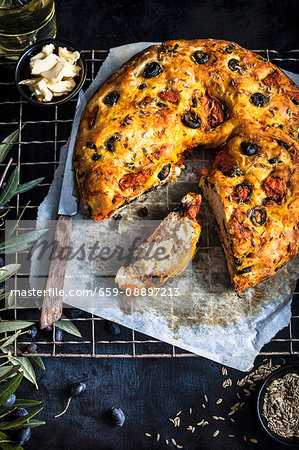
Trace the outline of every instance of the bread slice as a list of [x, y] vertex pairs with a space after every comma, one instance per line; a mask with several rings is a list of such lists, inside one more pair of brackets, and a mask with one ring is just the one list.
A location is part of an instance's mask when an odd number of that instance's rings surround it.
[[259, 283], [276, 273], [280, 267], [292, 259], [299, 252], [299, 177], [298, 172], [299, 144], [280, 130], [267, 129], [257, 124], [244, 122], [232, 134], [223, 148], [219, 151], [211, 168], [204, 170], [200, 183], [203, 193], [211, 208], [215, 218], [216, 226], [226, 257], [232, 284], [236, 291], [242, 291]]
[[161, 287], [168, 278], [174, 277], [182, 272], [193, 258], [197, 250], [201, 231], [201, 226], [198, 219], [198, 215], [201, 204], [201, 195], [190, 193], [183, 197], [179, 207], [165, 218], [151, 236], [135, 251], [133, 263], [127, 267], [121, 267], [116, 274], [115, 282], [121, 289], [147, 288], [145, 289]]

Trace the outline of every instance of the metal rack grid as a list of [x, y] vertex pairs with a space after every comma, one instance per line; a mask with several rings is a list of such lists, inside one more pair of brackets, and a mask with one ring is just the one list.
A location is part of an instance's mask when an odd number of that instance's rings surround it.
[[[37, 207], [45, 196], [52, 181], [54, 173], [59, 163], [59, 148], [66, 143], [71, 127], [76, 103], [75, 99], [59, 107], [36, 109], [30, 105], [18, 95], [13, 82], [14, 62], [0, 58], [0, 122], [2, 138], [18, 127], [19, 131], [19, 139], [12, 152], [13, 162], [10, 167], [19, 166], [21, 183], [40, 176], [44, 176], [46, 180], [34, 191], [29, 192], [34, 201], [26, 208], [25, 218], [33, 220], [36, 216]], [[71, 320], [78, 326], [82, 334], [82, 339], [72, 337], [68, 334], [62, 343], [55, 342], [55, 326], [51, 333], [39, 332], [35, 340], [23, 339], [21, 344], [37, 343], [39, 352], [33, 356], [52, 357], [139, 358], [151, 358], [194, 357], [195, 355], [137, 332], [123, 327], [121, 336], [112, 337], [106, 330], [104, 320], [91, 314], [86, 314]], [[294, 296], [292, 316], [289, 326], [279, 332], [261, 351], [259, 355], [299, 355], [299, 288], [297, 284]], [[289, 50], [282, 58], [276, 50], [253, 50], [258, 54], [288, 70], [299, 72], [299, 49]], [[83, 50], [88, 68], [85, 88], [93, 79], [107, 55], [107, 50]], [[38, 323], [39, 319], [39, 310], [16, 309], [12, 310], [12, 318], [27, 320]], [[19, 194], [11, 207], [18, 215], [29, 199], [23, 194], [20, 198]], [[15, 341], [15, 354], [20, 355]], [[18, 275], [15, 275], [15, 286], [17, 287]], [[6, 164], [0, 164], [1, 170]], [[27, 128], [21, 129], [25, 123]], [[32, 135], [38, 136], [33, 140]]]

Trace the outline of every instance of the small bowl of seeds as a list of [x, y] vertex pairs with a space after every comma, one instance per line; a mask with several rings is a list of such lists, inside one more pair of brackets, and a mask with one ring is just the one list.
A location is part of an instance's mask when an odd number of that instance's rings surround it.
[[260, 423], [269, 436], [281, 443], [291, 446], [299, 446], [299, 360], [294, 363], [286, 365], [272, 372], [265, 380], [260, 389], [257, 400], [257, 410]]

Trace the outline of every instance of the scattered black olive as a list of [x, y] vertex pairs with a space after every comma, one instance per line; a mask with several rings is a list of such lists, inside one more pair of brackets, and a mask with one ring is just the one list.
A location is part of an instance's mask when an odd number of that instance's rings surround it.
[[13, 405], [16, 399], [16, 398], [15, 394], [13, 394], [0, 406], [5, 407], [9, 407]]
[[266, 97], [261, 93], [255, 93], [251, 95], [251, 101], [255, 106], [259, 107], [263, 107], [265, 105], [266, 101]]
[[140, 85], [138, 89], [141, 90], [147, 87], [147, 85], [143, 83], [143, 84]]
[[162, 69], [160, 65], [156, 62], [151, 62], [146, 65], [144, 70], [143, 73], [143, 77], [149, 79], [158, 76], [162, 71]]
[[201, 64], [205, 64], [209, 59], [209, 55], [206, 53], [200, 50], [194, 52], [193, 56], [196, 62], [196, 63]]
[[111, 417], [114, 423], [118, 426], [122, 427], [125, 421], [125, 416], [123, 412], [120, 408], [116, 408], [114, 406], [111, 410]]
[[138, 213], [139, 216], [144, 217], [148, 216], [148, 208], [145, 206], [139, 210]]
[[157, 106], [163, 108], [167, 107], [167, 105], [165, 103], [159, 102], [158, 101]]
[[235, 188], [234, 193], [234, 197], [237, 199], [238, 203], [241, 203], [249, 201], [251, 199], [253, 191], [252, 186], [245, 182], [238, 184]]
[[291, 98], [291, 100], [295, 105], [299, 105], [299, 103], [295, 98]]
[[116, 336], [121, 334], [121, 330], [120, 326], [116, 323], [106, 320], [105, 323], [105, 327], [108, 332], [112, 335]]
[[230, 59], [228, 63], [228, 67], [231, 71], [236, 72], [237, 72], [241, 70], [240, 63], [237, 59]]
[[263, 205], [266, 206], [270, 206], [272, 203], [273, 202], [277, 204], [279, 204], [278, 200], [274, 197], [272, 196], [268, 196], [270, 197], [266, 197], [263, 202]]
[[35, 338], [37, 334], [37, 328], [34, 326], [33, 326], [28, 330], [28, 334], [33, 338]]
[[200, 128], [201, 124], [201, 120], [199, 116], [193, 111], [189, 111], [183, 115], [182, 120], [183, 124], [188, 127], [193, 129], [197, 129]]
[[69, 309], [68, 313], [68, 317], [72, 319], [78, 318], [79, 317], [83, 317], [85, 315], [85, 311], [82, 310], [77, 308], [73, 308]]
[[86, 389], [86, 384], [82, 382], [78, 382], [73, 384], [70, 389], [70, 395], [68, 399], [67, 404], [64, 410], [60, 413], [54, 416], [55, 418], [59, 417], [64, 414], [67, 410], [69, 406], [72, 399], [73, 398], [79, 397]]
[[55, 330], [55, 341], [58, 342], [62, 342], [63, 340], [63, 331], [59, 328], [56, 327]]
[[278, 160], [277, 159], [276, 157], [272, 157], [274, 158], [271, 158], [267, 161], [271, 164], [276, 164]]
[[94, 153], [92, 157], [92, 160], [96, 162], [97, 161], [101, 159], [102, 155], [97, 154], [99, 153]]
[[252, 156], [256, 154], [258, 150], [258, 145], [247, 141], [243, 141], [241, 145], [243, 154], [247, 156]]
[[117, 141], [119, 141], [119, 137], [114, 135], [115, 136], [110, 137], [107, 141], [107, 147], [108, 151], [112, 152], [113, 153], [115, 149], [114, 148], [114, 143]]
[[31, 432], [30, 427], [18, 430], [17, 429], [14, 435], [14, 442], [19, 446], [23, 446], [31, 437]]
[[72, 385], [70, 391], [70, 396], [73, 397], [79, 397], [86, 389], [86, 384], [82, 382], [79, 382]]
[[50, 332], [54, 329], [53, 328], [52, 325], [50, 325], [45, 327], [44, 326], [43, 331]]
[[33, 344], [29, 344], [27, 348], [27, 352], [30, 353], [32, 353], [36, 351], [37, 347], [37, 345], [32, 343]]
[[195, 96], [192, 100], [192, 106], [193, 108], [197, 108], [198, 104], [197, 98]]
[[231, 52], [236, 49], [235, 45], [234, 44], [230, 44], [225, 47], [225, 52], [229, 54], [229, 53], [233, 53]]
[[121, 214], [117, 214], [112, 217], [114, 220], [121, 220], [122, 219], [122, 215]]
[[281, 140], [277, 140], [278, 145], [283, 147], [287, 150], [289, 150], [289, 148], [290, 148], [288, 144]]
[[120, 97], [120, 95], [116, 92], [112, 92], [108, 94], [107, 95], [102, 102], [108, 106], [115, 106]]
[[250, 213], [250, 218], [252, 222], [255, 226], [260, 226], [264, 225], [267, 219], [267, 213], [265, 209], [261, 208], [254, 208]]
[[[29, 412], [25, 409], [21, 407], [17, 407], [11, 414], [11, 418], [14, 420], [19, 418], [22, 417], [26, 416], [28, 413]], [[28, 418], [26, 422], [29, 422], [29, 420]]]
[[85, 174], [84, 170], [83, 172], [79, 172], [77, 176], [79, 180], [81, 178], [85, 175]]
[[0, 267], [2, 267], [6, 264], [5, 263], [2, 257], [0, 257]]
[[162, 170], [158, 173], [157, 177], [162, 181], [165, 180], [168, 176], [170, 172], [171, 165], [170, 163], [166, 165], [162, 168]]
[[237, 270], [237, 272], [239, 275], [251, 272], [252, 270], [252, 266], [248, 266], [248, 267], [241, 269]]
[[243, 174], [241, 170], [236, 167], [233, 167], [233, 168], [229, 170], [229, 171], [226, 175], [229, 177], [242, 176]]

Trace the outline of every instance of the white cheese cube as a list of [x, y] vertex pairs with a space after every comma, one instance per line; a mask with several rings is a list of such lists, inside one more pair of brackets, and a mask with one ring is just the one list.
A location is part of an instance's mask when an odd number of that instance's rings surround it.
[[42, 59], [35, 59], [32, 61], [31, 72], [32, 75], [41, 75], [42, 73], [43, 72], [51, 70], [57, 63], [58, 59], [59, 60], [58, 56], [52, 53]]
[[56, 65], [49, 70], [41, 73], [42, 77], [46, 78], [51, 84], [57, 83], [61, 81], [63, 77], [63, 70], [66, 63], [64, 60], [59, 60]]
[[63, 80], [57, 83], [51, 84], [53, 83], [48, 83], [47, 85], [49, 89], [53, 92], [54, 96], [64, 95], [73, 90], [76, 84], [74, 80], [72, 79], [68, 80]]
[[44, 102], [48, 102], [52, 100], [53, 96], [53, 94], [48, 87], [46, 81], [43, 79], [42, 79], [37, 83], [36, 84], [35, 91], [39, 100], [41, 100]]
[[59, 49], [58, 53], [59, 57], [63, 58], [68, 61], [74, 63], [72, 62], [76, 62], [79, 59], [80, 55], [78, 51], [72, 52], [66, 49], [68, 48], [64, 47], [59, 47]]

